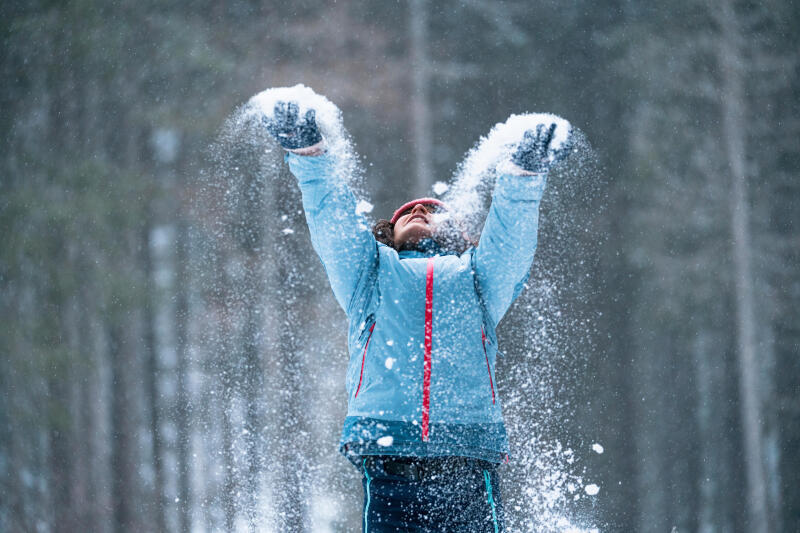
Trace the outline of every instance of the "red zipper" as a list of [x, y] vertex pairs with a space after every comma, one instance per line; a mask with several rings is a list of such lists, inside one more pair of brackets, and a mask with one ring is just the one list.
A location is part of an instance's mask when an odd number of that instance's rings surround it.
[[369, 342], [376, 323], [373, 323], [369, 330], [369, 334], [366, 341], [363, 352], [362, 357], [362, 363], [360, 373], [358, 386], [355, 394], [354, 398], [357, 397], [359, 392], [362, 381], [365, 362], [365, 358]]
[[432, 333], [433, 287], [434, 257], [428, 258], [426, 274], [426, 287], [425, 310], [424, 365], [422, 411], [422, 440], [427, 442], [429, 434], [430, 389], [431, 371]]
[[492, 394], [492, 401], [495, 405], [495, 395], [491, 373], [491, 370], [488, 358], [488, 354], [486, 348], [486, 338], [483, 326], [481, 326], [482, 341], [483, 345], [484, 352], [486, 359], [487, 369], [489, 376], [490, 385]]

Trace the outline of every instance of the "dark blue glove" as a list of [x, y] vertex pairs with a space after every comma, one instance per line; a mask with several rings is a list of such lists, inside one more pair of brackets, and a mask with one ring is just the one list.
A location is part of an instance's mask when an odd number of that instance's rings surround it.
[[296, 149], [309, 147], [321, 141], [322, 137], [315, 120], [315, 110], [309, 109], [302, 119], [298, 119], [299, 109], [297, 102], [288, 102], [278, 101], [275, 105], [272, 117], [263, 117], [267, 131], [284, 149]]
[[548, 172], [551, 166], [557, 162], [563, 160], [569, 153], [571, 146], [569, 138], [559, 150], [550, 148], [556, 126], [553, 122], [546, 131], [544, 123], [537, 125], [535, 134], [533, 130], [526, 131], [516, 151], [512, 156], [512, 161], [523, 169], [531, 172], [544, 173]]

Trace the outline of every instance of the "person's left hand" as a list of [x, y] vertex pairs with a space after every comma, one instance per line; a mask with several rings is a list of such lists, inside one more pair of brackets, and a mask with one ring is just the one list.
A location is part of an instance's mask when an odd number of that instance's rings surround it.
[[545, 130], [545, 124], [538, 124], [535, 133], [532, 129], [526, 131], [515, 152], [512, 156], [512, 162], [527, 171], [538, 173], [547, 173], [554, 164], [566, 158], [571, 149], [571, 138], [564, 142], [560, 148], [556, 149], [551, 148], [554, 133], [557, 125], [553, 123]]

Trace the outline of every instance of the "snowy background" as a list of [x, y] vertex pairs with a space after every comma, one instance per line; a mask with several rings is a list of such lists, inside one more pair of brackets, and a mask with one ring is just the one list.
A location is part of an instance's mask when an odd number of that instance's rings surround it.
[[464, 206], [479, 226], [493, 181], [480, 171], [502, 152], [502, 135], [479, 141], [512, 114], [547, 111], [571, 121], [580, 140], [578, 153], [551, 174], [545, 194], [536, 262], [527, 288], [501, 324], [497, 377], [512, 446], [512, 460], [501, 475], [509, 531], [800, 531], [800, 196], [797, 103], [800, 92], [800, 9], [795, 3], [680, 0], [661, 6], [643, 2], [404, 1], [396, 2], [145, 2], [0, 2], [0, 133], [0, 531], [359, 531], [362, 495], [359, 474], [336, 450], [345, 408], [345, 324], [309, 242], [296, 186], [275, 146], [253, 118], [252, 98], [267, 88], [304, 83], [336, 105], [322, 112], [342, 125], [328, 139], [354, 154], [346, 163], [368, 219], [384, 218], [408, 198], [435, 194]]

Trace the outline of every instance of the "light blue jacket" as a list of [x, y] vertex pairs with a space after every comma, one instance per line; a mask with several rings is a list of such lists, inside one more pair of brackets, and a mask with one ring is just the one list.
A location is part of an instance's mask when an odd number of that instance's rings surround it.
[[303, 156], [288, 154], [289, 167], [299, 182], [312, 243], [323, 264], [335, 297], [349, 318], [349, 363], [346, 382], [349, 399], [339, 450], [355, 462], [360, 455], [463, 456], [499, 462], [507, 459], [508, 445], [494, 373], [497, 350], [495, 327], [520, 291], [529, 274], [537, 242], [539, 204], [546, 184], [545, 174], [530, 176], [499, 175], [479, 245], [459, 255], [443, 250], [431, 242], [423, 249], [399, 252], [376, 241], [365, 218], [356, 213], [356, 200], [344, 181], [334, 173], [335, 155]]

